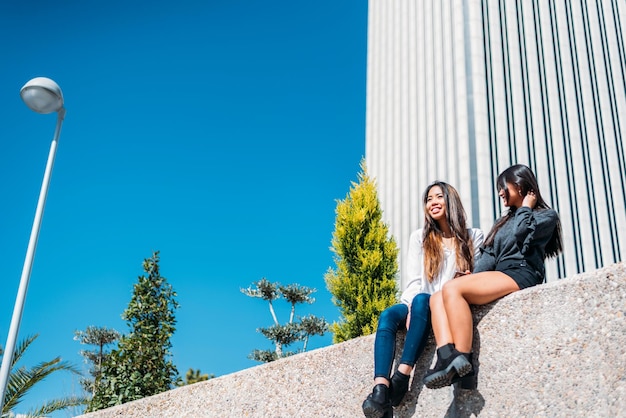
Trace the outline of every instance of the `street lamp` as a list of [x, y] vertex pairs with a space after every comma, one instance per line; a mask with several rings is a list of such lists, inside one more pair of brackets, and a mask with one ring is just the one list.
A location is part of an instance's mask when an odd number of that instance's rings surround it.
[[21, 277], [6, 345], [0, 370], [0, 414], [3, 408], [6, 390], [22, 315], [36, 247], [51, 174], [55, 157], [57, 145], [65, 112], [63, 97], [60, 87], [51, 79], [44, 77], [36, 77], [27, 82], [20, 91], [22, 99], [28, 107], [37, 113], [46, 114], [54, 112], [58, 113], [56, 128], [50, 149], [35, 215]]

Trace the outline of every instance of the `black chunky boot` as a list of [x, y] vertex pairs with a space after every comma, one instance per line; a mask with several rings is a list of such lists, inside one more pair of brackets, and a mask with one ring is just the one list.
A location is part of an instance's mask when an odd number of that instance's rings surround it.
[[375, 418], [392, 417], [393, 412], [389, 398], [389, 388], [383, 384], [377, 384], [373, 389], [372, 393], [365, 400], [362, 405], [363, 412], [367, 418]]
[[462, 353], [455, 349], [454, 344], [448, 344], [437, 349], [437, 361], [435, 367], [427, 372], [423, 380], [423, 382], [427, 388], [436, 389], [451, 385], [453, 380], [456, 376], [463, 377], [472, 371], [472, 365], [469, 359], [469, 353]]
[[471, 372], [464, 376], [460, 378], [457, 374], [452, 380], [452, 384], [458, 383], [458, 387], [461, 389], [470, 390], [477, 390], [477, 381], [476, 370], [474, 366], [473, 359], [473, 353], [469, 353], [468, 360], [472, 364], [472, 368]]
[[396, 370], [390, 381], [390, 402], [393, 407], [399, 406], [407, 392], [409, 387], [409, 383], [410, 375], [406, 375]]

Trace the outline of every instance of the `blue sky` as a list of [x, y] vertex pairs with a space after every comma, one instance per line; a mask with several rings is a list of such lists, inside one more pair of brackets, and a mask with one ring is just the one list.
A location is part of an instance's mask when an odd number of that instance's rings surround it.
[[[365, 105], [367, 22], [367, 2], [322, 0], [316, 2], [231, 0], [187, 1], [26, 1], [0, 4], [0, 93], [1, 101], [0, 150], [0, 343], [4, 347], [57, 115], [36, 115], [20, 100], [19, 89], [29, 80], [40, 75], [54, 79], [63, 90], [67, 114], [62, 130], [20, 330], [20, 338], [39, 333], [24, 363], [30, 365], [59, 356], [82, 368], [81, 345], [73, 339], [73, 332], [94, 325], [129, 331], [122, 317], [145, 258], [160, 250], [161, 272], [178, 292], [177, 330], [173, 338], [173, 359], [182, 376], [190, 367], [219, 376], [259, 365], [246, 357], [255, 348], [273, 348], [255, 328], [272, 325], [266, 302], [245, 296], [238, 290], [264, 277], [284, 284], [297, 283], [317, 289], [315, 304], [299, 308], [297, 314], [313, 313], [332, 322], [340, 317], [322, 278], [327, 269], [335, 266], [330, 248], [337, 200], [345, 197], [357, 175], [365, 147]], [[45, 382], [22, 403], [23, 410], [48, 398], [68, 395], [79, 390], [77, 381], [66, 373]], [[311, 340], [312, 349], [332, 344], [331, 333]], [[277, 303], [280, 320], [287, 320], [287, 306]]]

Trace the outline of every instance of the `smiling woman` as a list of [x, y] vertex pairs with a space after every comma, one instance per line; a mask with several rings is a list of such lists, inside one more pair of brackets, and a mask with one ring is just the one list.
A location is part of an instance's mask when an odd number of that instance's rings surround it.
[[[372, 392], [363, 403], [362, 408], [366, 418], [393, 417], [393, 407], [399, 406], [408, 390], [410, 375], [415, 364], [425, 347], [430, 328], [430, 317], [429, 300], [432, 293], [439, 291], [444, 284], [454, 278], [457, 270], [469, 271], [473, 269], [474, 257], [483, 241], [483, 233], [478, 229], [468, 229], [466, 225], [466, 215], [458, 193], [455, 188], [445, 182], [437, 181], [427, 186], [422, 198], [425, 214], [424, 227], [415, 231], [411, 235], [406, 258], [406, 268], [401, 271], [407, 276], [403, 282], [408, 283], [401, 296], [401, 302], [386, 309], [380, 316], [375, 340], [374, 357], [374, 387]], [[395, 373], [391, 376], [394, 358], [397, 332], [406, 329], [406, 334], [403, 352]]]

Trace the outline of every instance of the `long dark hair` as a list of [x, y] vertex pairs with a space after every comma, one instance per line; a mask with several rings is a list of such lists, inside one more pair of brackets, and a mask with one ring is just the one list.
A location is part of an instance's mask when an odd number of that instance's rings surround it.
[[444, 259], [444, 254], [442, 242], [443, 232], [436, 221], [432, 218], [426, 209], [428, 194], [432, 187], [438, 186], [442, 191], [446, 207], [445, 215], [449, 226], [455, 238], [456, 260], [457, 269], [461, 271], [473, 271], [474, 257], [473, 244], [466, 226], [466, 214], [459, 195], [455, 188], [443, 181], [435, 181], [428, 186], [423, 195], [423, 201], [425, 217], [425, 225], [423, 229], [424, 268], [425, 274], [429, 282], [441, 272]]
[[[536, 204], [533, 210], [545, 210], [551, 208], [542, 198], [535, 175], [531, 169], [527, 166], [522, 164], [516, 164], [503, 171], [498, 177], [496, 181], [498, 192], [503, 191], [507, 199], [510, 197], [508, 192], [507, 183], [514, 184], [520, 191], [522, 196], [526, 196], [527, 192], [534, 192], [537, 199]], [[545, 249], [545, 253], [548, 258], [557, 256], [562, 250], [562, 234], [560, 221], [557, 217], [557, 223], [551, 238], [547, 244]], [[485, 239], [484, 247], [488, 247], [492, 245], [497, 232], [508, 220], [514, 216], [516, 208], [509, 210], [507, 214], [498, 219]]]

